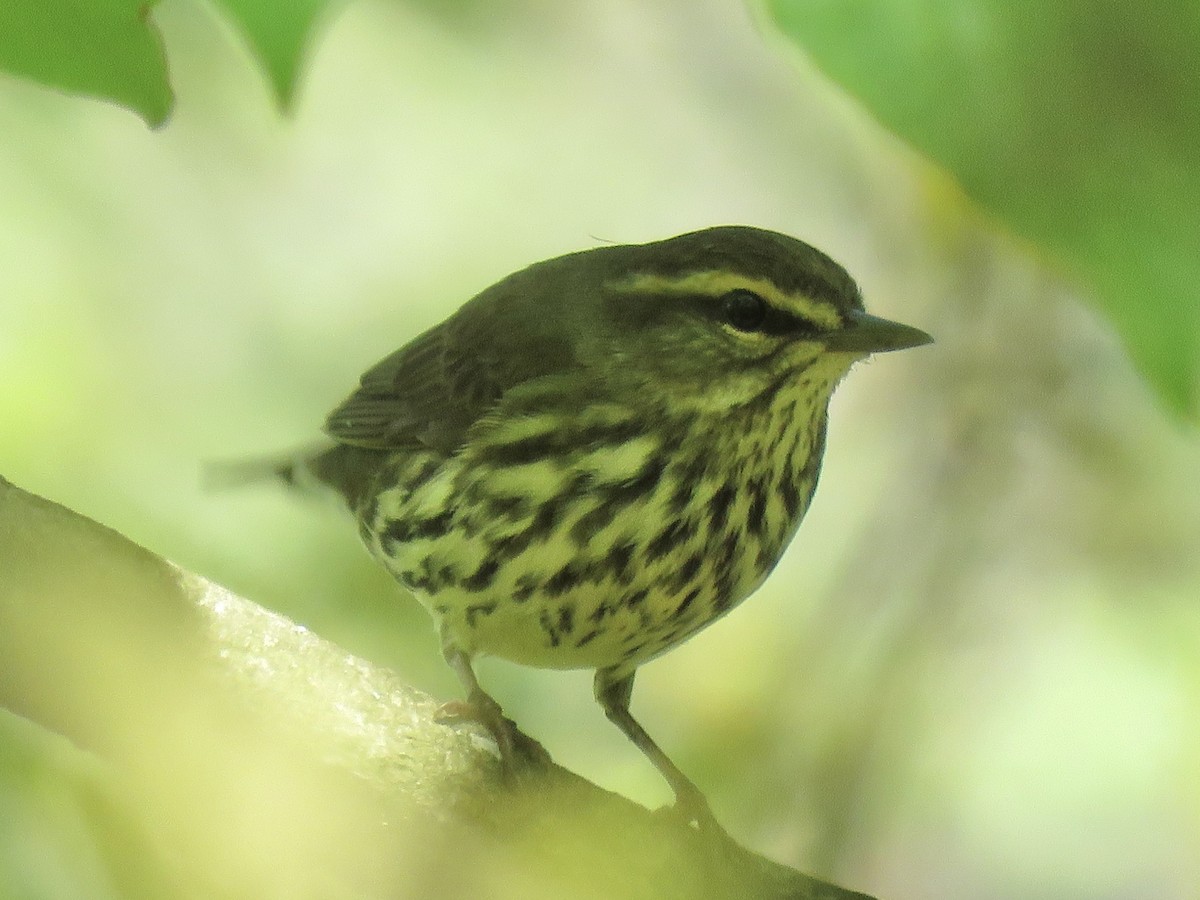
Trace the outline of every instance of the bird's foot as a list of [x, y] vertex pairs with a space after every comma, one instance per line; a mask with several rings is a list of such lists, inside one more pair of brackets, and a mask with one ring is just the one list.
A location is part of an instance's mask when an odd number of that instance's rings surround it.
[[474, 721], [485, 727], [496, 742], [505, 774], [508, 778], [543, 770], [552, 762], [550, 756], [541, 744], [521, 731], [513, 721], [505, 716], [499, 704], [487, 694], [481, 691], [466, 700], [453, 700], [442, 704], [435, 717], [441, 722]]
[[728, 838], [728, 833], [715, 818], [705, 797], [695, 786], [690, 784], [686, 787], [677, 786], [675, 803], [670, 807], [665, 808], [673, 818], [683, 823], [686, 827], [693, 828], [703, 836]]

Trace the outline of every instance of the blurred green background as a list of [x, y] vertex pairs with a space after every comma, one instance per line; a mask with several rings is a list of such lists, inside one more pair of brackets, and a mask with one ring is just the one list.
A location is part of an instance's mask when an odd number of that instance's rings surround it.
[[[1081, 282], [969, 204], [952, 181], [882, 128], [741, 4], [730, 0], [460, 3], [359, 1], [325, 15], [289, 117], [277, 113], [271, 86], [228, 18], [199, 3], [169, 0], [152, 13], [165, 41], [177, 105], [159, 131], [125, 110], [0, 75], [0, 475], [105, 523], [154, 551], [289, 616], [445, 699], [458, 694], [424, 612], [369, 560], [339, 512], [265, 486], [222, 494], [201, 489], [201, 464], [305, 445], [363, 370], [504, 274], [539, 259], [606, 241], [643, 241], [713, 224], [739, 222], [782, 230], [821, 246], [857, 276], [871, 311], [929, 329], [937, 345], [859, 366], [836, 395], [822, 487], [792, 549], [762, 591], [728, 618], [641, 672], [633, 705], [641, 720], [705, 790], [735, 837], [787, 863], [886, 898], [1189, 898], [1200, 888], [1200, 442], [1146, 383]], [[668, 799], [657, 776], [591, 703], [590, 673], [537, 672], [485, 661], [480, 678], [563, 765], [650, 805]], [[0, 875], [45, 897], [105, 895], [72, 842], [87, 843], [53, 790], [16, 763], [0, 769]], [[1195, 299], [1183, 297], [1179, 322], [1194, 321]]]

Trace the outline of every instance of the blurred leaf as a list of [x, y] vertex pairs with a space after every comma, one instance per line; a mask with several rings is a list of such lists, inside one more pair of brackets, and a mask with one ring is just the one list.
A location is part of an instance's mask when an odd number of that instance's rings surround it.
[[1095, 291], [1141, 369], [1176, 411], [1200, 414], [1200, 158], [1200, 5], [1191, 0], [1162, 0], [1141, 5], [1118, 0], [1070, 0], [1033, 4], [994, 0], [839, 0], [767, 0], [769, 11], [782, 30], [889, 127], [949, 169], [976, 200], [1075, 270]]
[[303, 55], [316, 21], [328, 4], [328, 0], [216, 0], [238, 24], [260, 62], [265, 66], [278, 101], [285, 110], [291, 106]]
[[114, 767], [38, 725], [0, 707], [0, 848], [0, 897], [87, 897], [96, 900], [143, 898], [185, 897], [161, 856], [161, 847], [144, 831], [126, 797], [131, 792]]
[[5, 0], [0, 5], [0, 68], [67, 92], [108, 99], [136, 111], [151, 125], [161, 125], [169, 114], [174, 101], [168, 81], [164, 50], [158, 32], [148, 20], [150, 4], [141, 0]]

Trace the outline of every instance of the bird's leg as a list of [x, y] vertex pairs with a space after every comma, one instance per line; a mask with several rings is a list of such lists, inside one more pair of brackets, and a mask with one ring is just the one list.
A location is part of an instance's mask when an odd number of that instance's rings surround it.
[[466, 653], [451, 643], [443, 643], [443, 655], [459, 679], [466, 693], [466, 700], [444, 704], [439, 712], [441, 718], [469, 718], [482, 724], [495, 738], [506, 771], [511, 775], [532, 767], [542, 767], [549, 762], [549, 756], [540, 744], [519, 730], [513, 721], [504, 716], [502, 708], [497, 701], [481, 688], [471, 666], [470, 659]]
[[645, 755], [661, 773], [675, 794], [675, 810], [689, 822], [695, 822], [702, 830], [713, 829], [721, 830], [710, 810], [706, 799], [700, 790], [670, 759], [632, 715], [629, 709], [635, 671], [623, 675], [611, 669], [601, 669], [596, 672], [594, 686], [596, 698], [607, 716]]

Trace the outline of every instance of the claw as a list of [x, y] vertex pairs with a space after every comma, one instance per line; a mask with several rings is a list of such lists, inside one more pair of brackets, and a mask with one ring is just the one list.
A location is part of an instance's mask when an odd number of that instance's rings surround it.
[[476, 722], [485, 727], [496, 742], [506, 776], [512, 776], [544, 768], [550, 763], [550, 756], [541, 744], [521, 731], [512, 720], [505, 717], [499, 704], [481, 689], [466, 700], [453, 700], [442, 704], [436, 715], [436, 719], [443, 722], [466, 721]]
[[671, 809], [673, 814], [679, 818], [688, 826], [694, 825], [702, 834], [715, 835], [726, 835], [725, 830], [717, 821], [713, 814], [705, 797], [697, 790], [684, 790], [677, 793], [675, 802]]

